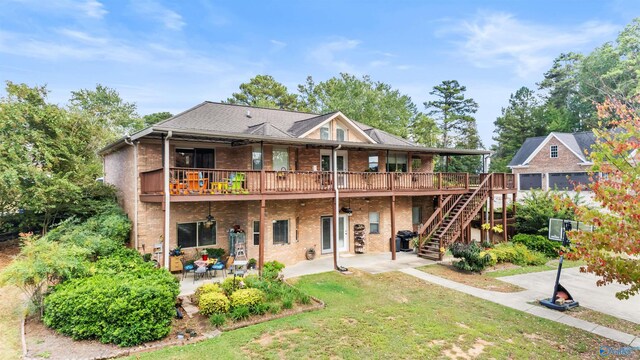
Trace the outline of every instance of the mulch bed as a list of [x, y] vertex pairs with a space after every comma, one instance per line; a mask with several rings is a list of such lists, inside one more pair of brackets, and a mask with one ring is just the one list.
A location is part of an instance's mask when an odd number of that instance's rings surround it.
[[[207, 317], [196, 313], [191, 319], [186, 314], [182, 320], [174, 319], [171, 332], [168, 336], [160, 340], [126, 348], [111, 344], [103, 344], [96, 340], [86, 340], [76, 341], [67, 336], [59, 334], [55, 330], [48, 328], [36, 317], [27, 318], [25, 324], [25, 334], [27, 346], [27, 359], [41, 359], [45, 358], [54, 360], [59, 359], [105, 359], [131, 355], [136, 353], [156, 350], [169, 346], [191, 344], [220, 335], [221, 331], [211, 326]], [[223, 327], [222, 331], [229, 331], [292, 315], [324, 308], [324, 303], [318, 299], [312, 298], [312, 303], [307, 305], [297, 305], [293, 308], [284, 310], [277, 314], [267, 314], [260, 316], [252, 316], [246, 320], [233, 323]], [[190, 337], [188, 329], [196, 333], [196, 337]], [[177, 339], [178, 333], [184, 334], [184, 339]]]

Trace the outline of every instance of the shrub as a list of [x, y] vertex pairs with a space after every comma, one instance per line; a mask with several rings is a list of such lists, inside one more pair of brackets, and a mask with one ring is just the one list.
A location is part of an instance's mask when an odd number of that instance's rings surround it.
[[516, 234], [512, 239], [513, 244], [521, 244], [525, 245], [528, 249], [540, 252], [544, 254], [549, 257], [553, 257], [558, 256], [558, 252], [561, 247], [561, 243], [559, 242], [549, 240], [547, 237], [539, 235], [521, 234]]
[[267, 312], [268, 312], [270, 308], [268, 304], [266, 303], [260, 303], [254, 306], [250, 309], [253, 314], [259, 315], [263, 315]]
[[246, 287], [251, 288], [260, 288], [260, 290], [263, 286], [263, 282], [264, 282], [259, 276], [255, 275], [248, 275], [244, 277], [243, 281]]
[[301, 293], [300, 297], [298, 299], [299, 302], [304, 305], [307, 305], [311, 303], [311, 298], [309, 295]]
[[[541, 191], [531, 190], [528, 195], [523, 198], [522, 202], [518, 204], [518, 209], [516, 213], [516, 232], [520, 233], [544, 235], [548, 234], [548, 223], [550, 218], [560, 218], [573, 220], [575, 216], [573, 210], [566, 208], [556, 209], [553, 198], [554, 194], [550, 191]], [[578, 202], [578, 194], [573, 200]], [[560, 195], [565, 197], [568, 195]]]
[[282, 308], [280, 304], [276, 303], [268, 303], [268, 311], [272, 314], [277, 314], [281, 312]]
[[199, 301], [199, 305], [200, 313], [207, 316], [218, 313], [226, 313], [229, 311], [230, 303], [229, 299], [222, 293], [212, 292], [201, 294]]
[[270, 261], [272, 262], [267, 262], [263, 264], [262, 274], [263, 278], [267, 280], [268, 281], [274, 281], [278, 279], [281, 270], [285, 268], [284, 264], [277, 261]]
[[248, 289], [241, 289], [234, 292], [230, 297], [231, 306], [234, 308], [239, 307], [246, 306], [250, 308], [255, 306], [264, 302], [265, 296], [264, 292], [258, 289], [246, 288]]
[[205, 294], [210, 293], [218, 293], [223, 294], [223, 291], [219, 284], [215, 283], [206, 283], [208, 284], [204, 284], [197, 288], [195, 292], [191, 298], [192, 302], [194, 305], [198, 305], [200, 297]]
[[241, 306], [233, 309], [229, 315], [232, 320], [237, 321], [243, 320], [249, 317], [250, 316], [250, 312], [249, 307], [245, 306]]
[[74, 339], [97, 339], [104, 343], [113, 343], [123, 346], [130, 346], [162, 338], [170, 332], [172, 319], [175, 315], [175, 299], [179, 292], [177, 280], [166, 270], [145, 267], [129, 272], [123, 272], [115, 274], [99, 273], [91, 277], [74, 279], [55, 286], [54, 291], [45, 298], [44, 324]]
[[234, 281], [234, 277], [230, 276], [226, 278], [225, 278], [220, 285], [226, 295], [229, 296], [236, 290], [240, 289], [241, 287], [241, 283], [243, 283], [243, 279], [240, 277], [235, 277]]
[[220, 327], [224, 325], [226, 321], [226, 316], [223, 314], [218, 314], [220, 313], [211, 315], [209, 319], [212, 326], [216, 327]]
[[491, 263], [491, 258], [476, 242], [472, 242], [469, 244], [465, 244], [457, 242], [450, 246], [450, 249], [454, 258], [458, 258], [462, 260], [452, 263], [457, 268], [465, 271], [480, 272]]
[[541, 265], [547, 262], [548, 259], [541, 253], [535, 251], [531, 251], [525, 246], [521, 244], [504, 243], [496, 245], [493, 249], [488, 250], [487, 253], [495, 255], [497, 263], [509, 262], [520, 266], [531, 265]]
[[285, 309], [289, 309], [293, 308], [294, 298], [291, 296], [287, 296], [283, 298], [282, 303], [282, 308]]

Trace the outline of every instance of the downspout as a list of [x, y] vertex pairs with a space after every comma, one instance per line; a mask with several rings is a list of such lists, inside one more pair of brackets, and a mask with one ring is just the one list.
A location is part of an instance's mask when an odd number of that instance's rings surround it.
[[138, 183], [139, 182], [138, 175], [138, 145], [139, 141], [131, 141], [130, 137], [125, 138], [125, 143], [128, 145], [133, 146], [134, 154], [133, 168], [134, 190], [134, 203], [133, 226], [134, 249], [138, 252], [138, 202], [139, 198]]
[[333, 182], [335, 195], [334, 200], [335, 201], [334, 206], [333, 236], [333, 249], [334, 269], [341, 271], [347, 270], [338, 265], [338, 252], [337, 245], [339, 214], [339, 193], [337, 171], [337, 152], [341, 147], [341, 145], [337, 145], [336, 147], [332, 149], [333, 171]]
[[170, 164], [169, 145], [169, 140], [172, 136], [172, 131], [168, 131], [168, 132], [164, 139], [164, 147], [163, 151], [164, 157], [163, 161], [164, 175], [164, 203], [165, 207], [164, 222], [164, 240], [163, 251], [164, 267], [169, 268], [169, 249], [170, 241], [169, 243], [170, 225], [170, 197], [169, 180], [170, 172], [169, 168]]

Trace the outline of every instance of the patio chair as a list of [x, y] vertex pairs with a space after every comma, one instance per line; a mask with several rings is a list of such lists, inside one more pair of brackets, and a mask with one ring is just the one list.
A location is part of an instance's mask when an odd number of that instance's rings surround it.
[[201, 279], [206, 277], [210, 274], [207, 265], [198, 266], [197, 264], [193, 264], [195, 265], [194, 276], [194, 284], [196, 280]]
[[191, 272], [194, 273], [194, 277], [195, 275], [195, 265], [193, 264], [187, 264], [187, 261], [183, 258], [180, 259], [182, 266], [182, 280], [183, 278], [183, 281], [186, 276], [186, 274]]
[[244, 187], [244, 183], [246, 178], [246, 174], [242, 172], [238, 172], [236, 173], [231, 175], [230, 180], [230, 184], [231, 192], [234, 194], [248, 194], [249, 192]]
[[223, 278], [226, 277], [227, 272], [226, 271], [227, 268], [225, 263], [220, 260], [219, 260], [215, 263], [210, 265], [209, 267], [209, 271], [213, 270], [213, 277], [215, 278], [217, 275], [217, 271], [221, 269], [222, 273]]

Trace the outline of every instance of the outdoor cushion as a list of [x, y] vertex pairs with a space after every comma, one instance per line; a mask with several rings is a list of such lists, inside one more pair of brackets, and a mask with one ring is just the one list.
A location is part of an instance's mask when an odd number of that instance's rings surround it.
[[194, 269], [194, 265], [193, 264], [189, 264], [184, 266], [184, 270], [189, 271], [193, 270]]

